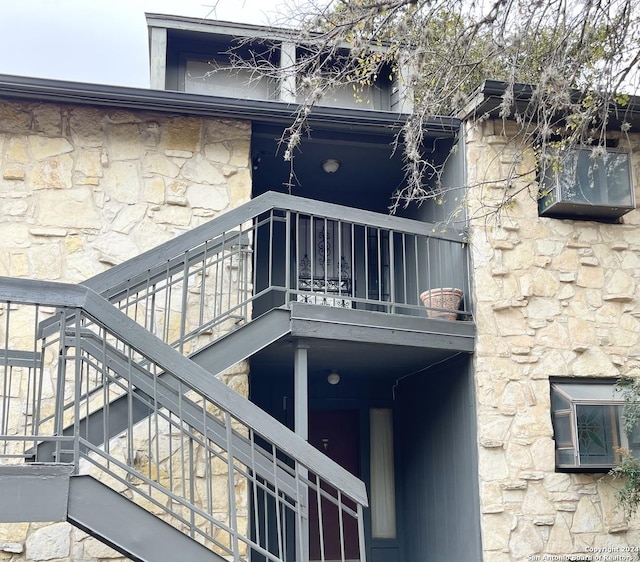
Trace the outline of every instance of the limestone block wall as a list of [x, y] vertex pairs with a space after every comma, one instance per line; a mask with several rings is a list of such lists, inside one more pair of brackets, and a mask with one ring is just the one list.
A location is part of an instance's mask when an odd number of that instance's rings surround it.
[[[470, 215], [478, 217], [505, 197], [504, 181], [511, 167], [524, 174], [506, 193], [515, 197], [502, 213], [472, 223], [471, 234], [477, 339], [475, 362], [482, 542], [485, 562], [588, 559], [613, 560], [596, 555], [623, 556], [615, 560], [635, 560], [640, 538], [640, 519], [628, 521], [616, 507], [615, 484], [607, 475], [556, 473], [552, 435], [549, 376], [592, 377], [616, 377], [640, 364], [640, 211], [628, 213], [620, 224], [538, 218], [533, 153], [508, 140], [516, 130], [498, 120], [467, 125], [467, 162]], [[620, 147], [630, 149], [637, 196], [640, 174], [640, 135], [620, 139]]]
[[64, 105], [4, 102], [0, 106], [0, 275], [75, 282], [83, 280], [115, 264], [135, 256], [248, 200], [251, 194], [250, 161], [250, 123], [242, 122]]
[[[0, 100], [0, 276], [70, 282], [79, 282], [175, 237], [249, 200], [251, 196], [250, 150], [251, 126], [246, 122], [87, 106]], [[13, 525], [0, 525], [0, 560], [23, 561], [57, 560], [68, 561], [119, 559], [121, 555], [65, 523], [25, 523]], [[224, 377], [234, 389], [247, 396], [247, 365], [241, 363]], [[239, 507], [246, 506], [246, 489], [238, 489]]]

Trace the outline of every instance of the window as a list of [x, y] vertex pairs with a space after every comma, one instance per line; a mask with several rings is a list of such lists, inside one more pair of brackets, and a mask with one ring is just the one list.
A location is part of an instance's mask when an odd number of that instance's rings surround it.
[[620, 448], [630, 449], [635, 456], [640, 455], [640, 432], [636, 429], [629, 435], [624, 435], [622, 419], [624, 400], [614, 382], [590, 381], [582, 382], [552, 382], [551, 387], [551, 404], [556, 454], [556, 468], [560, 470], [591, 472], [608, 470], [620, 461]]
[[601, 156], [590, 147], [565, 150], [555, 163], [549, 166], [541, 181], [541, 197], [539, 201], [539, 216], [565, 218], [578, 218], [615, 221], [635, 207], [630, 171], [629, 154], [613, 149], [603, 150]]
[[[297, 289], [302, 292], [297, 293], [297, 301], [306, 303], [345, 308], [352, 308], [353, 300], [346, 298], [352, 295], [351, 265], [352, 255], [351, 231], [347, 225], [331, 220], [302, 216], [298, 220], [298, 274]], [[318, 293], [312, 295], [306, 292]]]
[[396, 528], [396, 512], [393, 439], [393, 414], [391, 409], [370, 409], [370, 485], [372, 538], [377, 539], [395, 539], [397, 535]]
[[276, 98], [276, 87], [272, 79], [243, 68], [233, 68], [230, 62], [226, 61], [221, 62], [200, 60], [186, 60], [185, 65], [184, 90], [189, 93], [206, 94], [239, 99], [250, 99], [271, 100]]
[[[391, 97], [393, 89], [396, 85], [392, 77], [392, 72], [388, 65], [384, 64], [377, 69], [375, 80], [370, 83], [358, 84], [356, 79], [352, 82], [341, 82], [335, 83], [330, 87], [325, 87], [320, 98], [316, 102], [318, 106], [341, 108], [390, 111], [391, 107]], [[296, 55], [299, 67], [297, 76], [298, 90], [296, 101], [301, 104], [310, 93], [305, 86], [305, 75], [312, 74], [316, 70], [317, 59], [322, 59], [321, 66], [322, 85], [326, 86], [327, 81], [335, 80], [348, 63], [348, 52], [344, 50], [326, 58], [299, 46]], [[312, 87], [312, 82], [308, 87]]]

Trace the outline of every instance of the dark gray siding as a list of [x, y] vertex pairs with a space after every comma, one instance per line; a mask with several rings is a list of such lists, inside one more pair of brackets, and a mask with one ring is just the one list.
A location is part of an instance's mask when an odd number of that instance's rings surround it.
[[[463, 139], [442, 138], [434, 140], [433, 151], [437, 156], [433, 161], [434, 165], [441, 168], [440, 180], [443, 193], [434, 200], [428, 200], [420, 205], [412, 204], [405, 209], [400, 209], [397, 215], [427, 222], [451, 224], [452, 217], [456, 217], [452, 224], [458, 227], [464, 225], [465, 215], [462, 211], [463, 199], [465, 195], [465, 164], [464, 143]], [[432, 186], [436, 189], [436, 181], [434, 177], [431, 181]]]
[[474, 562], [481, 559], [477, 462], [476, 427], [471, 359], [465, 358], [442, 364], [439, 368], [402, 380], [396, 392], [397, 431], [399, 462], [399, 481], [402, 487], [404, 551], [408, 560], [418, 560], [426, 562]]

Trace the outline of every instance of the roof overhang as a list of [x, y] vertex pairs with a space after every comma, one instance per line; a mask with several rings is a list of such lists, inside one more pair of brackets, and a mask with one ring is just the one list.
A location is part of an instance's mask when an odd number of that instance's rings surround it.
[[[458, 116], [462, 120], [472, 120], [486, 117], [495, 118], [501, 118], [502, 104], [505, 95], [511, 86], [506, 82], [490, 80], [485, 80], [482, 84], [469, 98], [467, 103]], [[623, 106], [611, 106], [608, 127], [619, 130], [622, 123], [629, 123], [631, 132], [640, 132], [640, 96], [630, 96], [628, 102]], [[535, 91], [533, 86], [525, 84], [513, 84], [513, 101], [510, 114], [506, 118], [513, 118], [516, 112], [522, 115], [533, 110], [532, 101]], [[575, 98], [577, 103], [580, 99], [580, 92], [575, 91]]]
[[202, 18], [197, 18], [155, 13], [145, 13], [148, 28], [153, 27], [233, 37], [239, 37], [246, 39], [287, 41], [298, 41], [299, 33], [294, 30], [278, 27], [224, 21]]
[[[308, 31], [301, 33], [299, 29], [223, 21], [219, 20], [154, 13], [145, 13], [148, 29], [156, 28], [196, 34], [204, 34], [252, 42], [286, 42], [301, 45], [317, 44], [324, 45], [328, 39], [325, 33]], [[369, 47], [375, 51], [385, 49], [388, 44], [384, 41], [377, 41]], [[352, 45], [342, 41], [338, 46], [348, 50]]]
[[[252, 122], [287, 126], [293, 122], [298, 105], [272, 101], [237, 99], [181, 92], [84, 83], [37, 78], [0, 75], [0, 99], [11, 99], [28, 101], [65, 103], [92, 106], [102, 106], [132, 110], [142, 110], [196, 116], [246, 120]], [[314, 107], [307, 122], [314, 128], [351, 132], [388, 135], [399, 130], [410, 116], [406, 114], [368, 110], [321, 107]], [[458, 118], [443, 116], [430, 119], [425, 123], [426, 137], [455, 136], [462, 122]]]

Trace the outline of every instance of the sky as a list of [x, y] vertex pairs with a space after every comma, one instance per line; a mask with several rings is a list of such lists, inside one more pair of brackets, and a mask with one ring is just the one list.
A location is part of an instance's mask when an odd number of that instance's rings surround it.
[[276, 20], [285, 0], [0, 0], [0, 74], [25, 76], [145, 88], [149, 86], [148, 63], [148, 37], [144, 12], [171, 14], [259, 24], [268, 24]]

